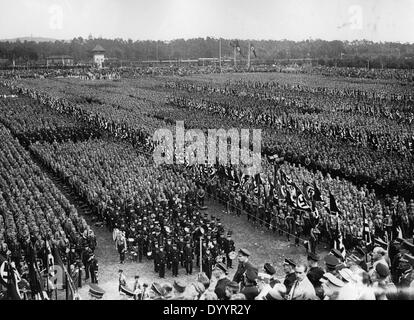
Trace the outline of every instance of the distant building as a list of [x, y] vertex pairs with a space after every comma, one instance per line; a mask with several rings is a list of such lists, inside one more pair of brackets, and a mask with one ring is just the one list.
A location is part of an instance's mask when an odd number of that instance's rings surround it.
[[93, 56], [93, 61], [94, 63], [98, 68], [102, 68], [102, 66], [105, 60], [105, 50], [102, 46], [98, 45], [92, 50]]
[[73, 66], [74, 64], [74, 58], [70, 56], [66, 55], [58, 55], [54, 56], [50, 56], [46, 58], [46, 65], [49, 66]]

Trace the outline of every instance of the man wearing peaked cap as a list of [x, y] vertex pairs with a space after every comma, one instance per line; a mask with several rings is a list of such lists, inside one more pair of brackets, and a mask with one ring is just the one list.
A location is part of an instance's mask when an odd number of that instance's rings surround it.
[[175, 295], [174, 296], [175, 299], [179, 299], [182, 295], [184, 292], [186, 287], [185, 283], [184, 283], [180, 280], [175, 280], [173, 284], [174, 292]]
[[296, 265], [291, 259], [285, 258], [283, 265], [284, 271], [286, 275], [283, 284], [285, 285], [287, 292], [290, 292], [294, 282], [296, 281], [296, 277], [294, 267], [295, 269]]
[[340, 261], [334, 256], [335, 255], [329, 254], [324, 258], [327, 271], [328, 272], [335, 272], [336, 268], [340, 263]]
[[273, 288], [277, 283], [281, 283], [280, 282], [276, 277], [276, 271], [274, 267], [269, 263], [265, 263], [264, 265], [264, 269], [266, 273], [267, 274], [271, 276], [270, 278], [269, 285]]
[[221, 263], [217, 263], [214, 268], [213, 271], [213, 275], [214, 277], [217, 281], [216, 286], [214, 290], [219, 300], [225, 300], [226, 298], [226, 287], [231, 281], [231, 280], [227, 278], [226, 273], [227, 275], [227, 269], [225, 264]]
[[242, 283], [244, 280], [244, 275], [248, 270], [253, 269], [257, 269], [251, 264], [249, 260], [250, 252], [246, 249], [243, 248], [239, 250], [238, 258], [239, 264], [236, 272], [232, 280], [238, 283]]
[[324, 300], [336, 300], [338, 296], [340, 291], [344, 286], [345, 285], [343, 281], [334, 276], [333, 274], [328, 272], [329, 273], [325, 273], [321, 280], [324, 291], [325, 296]]
[[307, 276], [310, 282], [311, 282], [315, 289], [316, 294], [319, 298], [323, 297], [323, 291], [321, 287], [321, 283], [320, 280], [324, 274], [325, 273], [323, 269], [322, 268], [318, 266], [319, 257], [317, 254], [313, 253], [309, 253], [307, 258], [308, 262], [308, 271]]
[[275, 268], [269, 263], [265, 263], [264, 265], [264, 269], [267, 274], [271, 275], [271, 276], [275, 274], [276, 272]]

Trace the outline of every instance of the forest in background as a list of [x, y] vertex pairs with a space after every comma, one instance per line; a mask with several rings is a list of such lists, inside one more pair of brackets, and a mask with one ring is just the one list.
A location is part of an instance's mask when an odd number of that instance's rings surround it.
[[[45, 60], [47, 56], [58, 55], [71, 55], [78, 62], [85, 62], [91, 59], [91, 50], [99, 43], [106, 51], [106, 57], [126, 61], [167, 60], [209, 58], [219, 58], [219, 40], [215, 38], [178, 39], [171, 41], [136, 41], [120, 39], [85, 38], [79, 37], [68, 41], [42, 42], [28, 41], [0, 42], [0, 58], [10, 62], [15, 60], [17, 64]], [[271, 40], [238, 40], [240, 47], [239, 58], [246, 58], [250, 43], [255, 49], [256, 57], [251, 57], [259, 60], [269, 62], [281, 59], [312, 59], [321, 64], [361, 67], [366, 66], [369, 59], [370, 68], [414, 68], [414, 44], [404, 43], [393, 43], [389, 42], [379, 43], [363, 40], [349, 42], [345, 41], [307, 40], [305, 41]], [[234, 40], [226, 39], [221, 39], [222, 57], [232, 58]]]

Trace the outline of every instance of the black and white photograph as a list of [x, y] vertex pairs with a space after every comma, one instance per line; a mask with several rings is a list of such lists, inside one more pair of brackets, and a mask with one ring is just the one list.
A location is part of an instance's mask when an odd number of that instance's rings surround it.
[[[87, 300], [98, 308], [114, 300], [153, 312], [154, 319], [239, 316], [255, 318], [261, 304], [272, 307], [283, 304], [294, 311], [296, 300], [414, 300], [414, 0], [152, 0], [0, 0], [0, 300], [52, 300], [49, 304], [71, 300], [74, 306]], [[148, 300], [158, 300], [150, 306]]]

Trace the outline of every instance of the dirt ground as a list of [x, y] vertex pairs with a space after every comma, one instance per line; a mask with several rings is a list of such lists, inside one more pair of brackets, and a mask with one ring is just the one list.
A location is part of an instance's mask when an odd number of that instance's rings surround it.
[[[264, 263], [269, 262], [276, 268], [278, 277], [284, 278], [282, 264], [286, 256], [297, 262], [306, 262], [306, 251], [303, 245], [295, 246], [294, 239], [287, 240], [286, 236], [280, 236], [276, 233], [252, 225], [245, 216], [238, 217], [234, 215], [226, 213], [224, 206], [212, 200], [207, 202], [208, 207], [207, 211], [209, 215], [213, 215], [220, 218], [225, 229], [233, 231], [233, 237], [236, 247], [236, 251], [241, 248], [247, 248], [251, 253], [250, 261], [254, 264], [259, 267], [259, 272], [262, 272]], [[158, 282], [161, 284], [168, 283], [172, 284], [176, 278], [173, 278], [170, 270], [166, 270], [166, 274], [164, 279], [160, 279], [153, 271], [153, 260], [148, 260], [144, 257], [142, 263], [135, 262], [129, 259], [123, 264], [119, 264], [119, 257], [110, 233], [106, 228], [101, 228], [93, 227], [97, 237], [98, 246], [96, 250], [95, 255], [99, 262], [99, 285], [105, 292], [102, 300], [122, 300], [127, 298], [123, 295], [119, 294], [118, 289], [118, 270], [123, 269], [129, 287], [133, 287], [134, 279], [134, 275], [139, 275], [142, 284], [146, 283], [150, 285], [154, 282]], [[190, 283], [196, 280], [199, 269], [194, 262], [193, 276], [186, 276], [184, 267], [179, 269], [179, 278], [186, 283]], [[81, 298], [86, 300], [90, 299], [88, 282], [85, 282], [79, 292]], [[232, 278], [237, 268], [237, 258], [233, 262], [233, 268], [229, 270], [229, 278]], [[317, 252], [323, 252], [327, 249], [320, 245]], [[214, 283], [210, 283], [213, 288]]]

